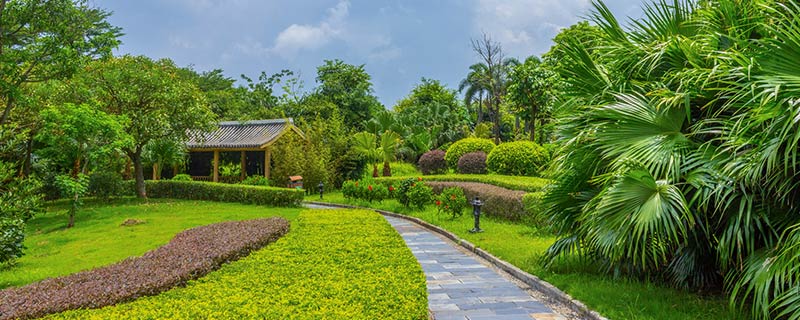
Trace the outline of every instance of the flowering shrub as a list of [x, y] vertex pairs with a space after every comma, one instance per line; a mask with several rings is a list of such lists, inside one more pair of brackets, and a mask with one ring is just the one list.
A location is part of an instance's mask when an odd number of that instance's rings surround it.
[[166, 245], [146, 253], [142, 257], [130, 258], [115, 264], [58, 278], [45, 280], [21, 287], [11, 288], [0, 291], [0, 318], [8, 319], [41, 317], [45, 315], [74, 309], [97, 308], [111, 305], [149, 295], [154, 295], [202, 276], [218, 268], [226, 262], [237, 259], [278, 239], [289, 231], [289, 222], [282, 218], [270, 218], [245, 221], [225, 222], [189, 229], [178, 234]]
[[463, 213], [463, 209], [467, 206], [467, 200], [462, 189], [457, 187], [449, 187], [443, 189], [441, 193], [436, 198], [435, 203], [437, 207], [437, 212], [449, 214], [454, 218], [460, 217]]
[[486, 160], [486, 155], [483, 151], [478, 151], [465, 154], [458, 160], [458, 164], [457, 169], [458, 173], [465, 174], [483, 174], [487, 173]]
[[409, 196], [408, 198], [408, 193], [412, 185], [417, 180], [413, 178], [409, 178], [402, 180], [398, 183], [398, 187], [395, 196], [399, 203], [405, 207], [409, 207], [410, 203]]
[[441, 193], [445, 188], [454, 187], [462, 188], [467, 199], [474, 199], [477, 195], [484, 204], [482, 208], [482, 212], [488, 215], [502, 218], [514, 221], [522, 220], [528, 216], [522, 201], [525, 192], [511, 190], [487, 184], [467, 182], [427, 182], [436, 193]]
[[342, 189], [343, 194], [346, 199], [357, 199], [366, 200], [370, 202], [375, 201], [381, 202], [386, 199], [390, 198], [390, 193], [389, 188], [382, 184], [370, 180], [348, 181], [343, 184]]
[[452, 168], [456, 168], [459, 160], [465, 154], [478, 151], [481, 151], [486, 154], [490, 153], [495, 146], [494, 142], [490, 139], [472, 138], [467, 138], [455, 142], [448, 148], [445, 156], [448, 166]]
[[419, 209], [423, 209], [425, 205], [431, 203], [433, 196], [433, 191], [431, 187], [427, 186], [420, 179], [417, 181], [412, 183], [408, 189], [407, 195], [408, 199], [409, 207]]
[[515, 141], [504, 143], [499, 145], [490, 152], [487, 157], [487, 165], [489, 170], [495, 173], [509, 175], [517, 175], [532, 176], [538, 174], [542, 166], [546, 164], [549, 159], [548, 151], [541, 146], [531, 141]]
[[420, 171], [425, 175], [436, 174], [441, 174], [446, 172], [448, 167], [445, 158], [445, 152], [441, 150], [432, 150], [423, 154], [420, 158], [418, 162], [418, 166]]

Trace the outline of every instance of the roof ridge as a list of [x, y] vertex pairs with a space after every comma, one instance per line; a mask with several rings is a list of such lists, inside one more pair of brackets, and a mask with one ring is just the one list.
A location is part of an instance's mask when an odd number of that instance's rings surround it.
[[223, 121], [218, 123], [218, 125], [223, 126], [246, 125], [255, 125], [272, 124], [287, 123], [293, 124], [293, 118], [283, 118], [279, 119], [268, 119], [258, 120], [236, 121]]

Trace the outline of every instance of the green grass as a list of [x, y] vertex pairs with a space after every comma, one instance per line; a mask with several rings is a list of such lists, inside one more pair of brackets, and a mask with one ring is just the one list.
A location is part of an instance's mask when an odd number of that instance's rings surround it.
[[309, 210], [300, 214], [288, 235], [247, 257], [227, 265], [203, 278], [189, 282], [186, 287], [173, 289], [156, 296], [141, 298], [133, 302], [100, 309], [70, 311], [51, 317], [80, 319], [93, 318], [111, 319], [126, 318], [157, 318], [282, 319], [380, 319], [388, 317], [395, 319], [427, 319], [427, 296], [425, 276], [420, 266], [398, 233], [379, 214], [364, 210]]
[[[240, 220], [279, 215], [294, 221], [302, 208], [279, 208], [240, 204], [182, 200], [152, 199], [145, 203], [136, 199], [119, 199], [107, 204], [90, 199], [76, 216], [75, 228], [65, 229], [67, 204], [62, 202], [48, 204], [46, 213], [38, 215], [29, 222], [25, 245], [25, 255], [13, 266], [0, 270], [0, 288], [23, 285], [51, 277], [55, 277], [114, 263], [131, 256], [138, 256], [166, 243], [176, 234], [186, 229], [223, 221]], [[143, 220], [144, 224], [125, 227], [119, 225], [128, 218]]]
[[447, 181], [470, 182], [476, 182], [489, 184], [509, 189], [531, 192], [536, 192], [540, 190], [549, 183], [548, 179], [536, 177], [500, 175], [494, 174], [452, 174], [422, 176], [418, 174], [414, 175], [403, 175], [395, 174], [391, 177], [382, 177], [376, 180], [381, 181], [389, 180], [397, 181], [409, 178], [421, 177], [425, 180], [434, 181]]
[[[544, 279], [610, 319], [727, 319], [736, 318], [727, 310], [727, 298], [720, 296], [706, 296], [665, 287], [660, 285], [622, 279], [614, 279], [598, 273], [596, 268], [576, 259], [565, 260], [557, 263], [550, 269], [544, 269], [538, 260], [556, 238], [547, 232], [528, 225], [512, 223], [504, 220], [481, 218], [481, 226], [485, 233], [473, 234], [467, 231], [473, 227], [472, 210], [465, 210], [464, 215], [454, 220], [437, 214], [432, 205], [421, 211], [415, 211], [404, 208], [395, 200], [387, 200], [380, 203], [368, 203], [364, 201], [353, 201], [344, 199], [340, 193], [325, 194], [324, 201], [370, 207], [401, 213], [419, 218], [443, 228], [532, 274]], [[319, 201], [319, 196], [305, 198], [309, 201]]]

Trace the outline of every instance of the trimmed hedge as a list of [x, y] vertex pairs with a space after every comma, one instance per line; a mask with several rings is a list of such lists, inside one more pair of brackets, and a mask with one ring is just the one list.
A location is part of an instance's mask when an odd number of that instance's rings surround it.
[[[146, 184], [146, 193], [149, 198], [165, 198], [227, 202], [234, 202], [248, 204], [295, 207], [300, 205], [304, 196], [304, 191], [295, 189], [235, 184], [229, 184], [205, 182], [161, 180], [156, 181], [148, 180]], [[128, 195], [134, 195], [134, 182], [129, 180]]]
[[432, 187], [435, 193], [441, 193], [445, 188], [452, 187], [458, 187], [462, 189], [467, 199], [472, 201], [477, 195], [484, 204], [482, 208], [482, 213], [489, 216], [498, 217], [514, 221], [520, 221], [528, 215], [522, 200], [526, 192], [511, 190], [487, 184], [468, 182], [429, 182], [425, 183]]
[[292, 224], [292, 232], [280, 240], [197, 281], [189, 282], [186, 287], [174, 289], [157, 296], [141, 298], [133, 302], [97, 310], [78, 310], [55, 315], [60, 318], [87, 319], [114, 319], [134, 317], [144, 319], [382, 319], [428, 319], [426, 278], [419, 264], [399, 234], [377, 213], [366, 210], [310, 210], [302, 213]]
[[445, 152], [441, 150], [432, 150], [423, 154], [420, 158], [418, 162], [418, 166], [420, 171], [425, 175], [437, 174], [441, 174], [446, 172], [448, 168], [447, 163], [445, 159]]
[[[423, 177], [427, 181], [463, 182], [476, 182], [488, 184], [509, 189], [531, 192], [537, 192], [542, 190], [551, 180], [537, 177], [514, 176], [494, 175], [496, 174], [482, 175], [454, 174], [448, 174], [446, 175], [433, 175]], [[397, 186], [399, 182], [410, 177], [383, 177], [379, 178], [374, 179], [386, 185], [392, 185]]]
[[486, 157], [486, 153], [479, 151], [471, 152], [463, 155], [458, 161], [457, 172], [463, 174], [483, 174], [487, 173]]
[[130, 258], [112, 265], [53, 279], [49, 279], [21, 287], [7, 289], [0, 291], [0, 319], [30, 319], [68, 310], [91, 308], [98, 308], [136, 299], [143, 296], [154, 295], [202, 276], [219, 268], [222, 264], [239, 258], [276, 240], [288, 232], [290, 224], [284, 218], [275, 218], [220, 223], [189, 229], [178, 234], [167, 244], [157, 249], [145, 253], [142, 257]]
[[459, 160], [463, 155], [472, 152], [481, 151], [486, 154], [490, 153], [495, 146], [494, 142], [490, 139], [472, 138], [464, 138], [466, 139], [459, 140], [452, 144], [447, 150], [445, 158], [450, 168], [456, 168]]
[[546, 164], [549, 158], [547, 150], [539, 145], [531, 141], [514, 141], [500, 144], [491, 151], [487, 157], [487, 166], [490, 171], [498, 174], [532, 176], [538, 174], [542, 166]]

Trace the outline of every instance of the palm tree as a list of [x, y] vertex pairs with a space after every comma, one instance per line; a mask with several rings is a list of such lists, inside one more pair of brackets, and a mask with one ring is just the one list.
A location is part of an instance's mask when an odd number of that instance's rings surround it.
[[488, 93], [489, 85], [488, 86], [487, 68], [484, 63], [476, 63], [469, 67], [470, 71], [465, 79], [464, 79], [459, 83], [458, 92], [464, 92], [464, 104], [468, 107], [472, 105], [477, 95], [477, 101], [478, 105], [476, 109], [476, 124], [483, 123], [483, 112], [484, 94]]
[[797, 99], [800, 82], [800, 36], [800, 5], [792, 2], [719, 0], [694, 3], [662, 0], [644, 8], [645, 17], [632, 23], [630, 31], [623, 28], [603, 3], [596, 3], [592, 18], [602, 31], [602, 37], [588, 49], [578, 38], [568, 41], [564, 49], [567, 58], [560, 77], [566, 81], [564, 102], [556, 120], [559, 125], [556, 177], [543, 199], [548, 213], [560, 236], [547, 252], [550, 263], [562, 255], [577, 254], [598, 262], [611, 274], [669, 280], [674, 286], [697, 288], [727, 287], [733, 305], [750, 308], [753, 319], [800, 318], [800, 206], [800, 163], [798, 155], [800, 103]]
[[383, 176], [387, 177], [391, 176], [390, 162], [396, 160], [396, 155], [400, 146], [402, 141], [401, 136], [397, 133], [392, 131], [386, 130], [381, 136], [379, 151], [382, 157], [384, 162], [383, 167]]
[[373, 167], [373, 177], [378, 177], [377, 161], [381, 158], [381, 152], [376, 146], [377, 136], [370, 132], [359, 132], [353, 136], [353, 147], [355, 151], [363, 156], [367, 162], [371, 163]]
[[162, 168], [166, 166], [173, 167], [173, 171], [177, 172], [177, 168], [185, 163], [187, 155], [185, 147], [182, 143], [171, 140], [158, 139], [152, 141], [146, 145], [143, 151], [143, 156], [146, 163], [151, 163], [153, 167], [152, 174], [152, 180], [159, 180], [161, 177]]

